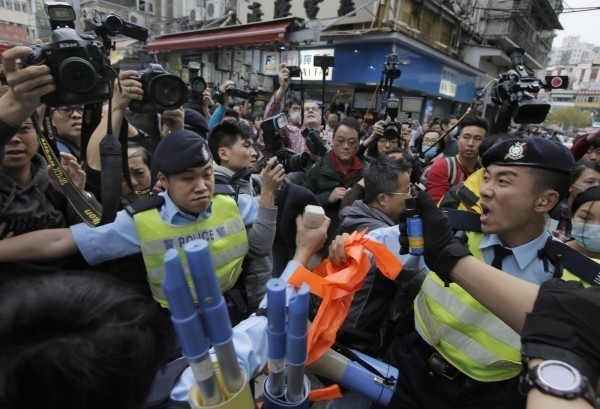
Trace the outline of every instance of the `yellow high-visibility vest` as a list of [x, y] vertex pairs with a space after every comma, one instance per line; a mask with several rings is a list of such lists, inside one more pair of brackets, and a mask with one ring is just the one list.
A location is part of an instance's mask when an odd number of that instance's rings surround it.
[[[433, 348], [450, 363], [466, 375], [477, 380], [487, 382], [500, 381], [512, 378], [518, 375], [522, 369], [520, 348], [521, 348], [520, 336], [501, 320], [458, 285], [452, 282], [447, 288], [441, 279], [431, 271], [424, 281], [422, 288], [414, 302], [416, 325], [419, 332]], [[482, 233], [468, 232], [468, 247], [475, 258], [483, 260], [479, 246], [483, 237]], [[576, 276], [564, 269], [562, 279], [567, 280], [579, 280]]]
[[187, 242], [198, 239], [203, 239], [208, 241], [211, 254], [221, 291], [225, 292], [232, 288], [241, 273], [243, 260], [248, 251], [248, 240], [245, 226], [235, 202], [231, 197], [224, 195], [215, 195], [212, 200], [213, 212], [208, 219], [179, 226], [170, 225], [162, 220], [156, 208], [144, 211], [134, 215], [136, 227], [147, 272], [147, 277], [154, 299], [164, 307], [168, 307], [168, 303], [161, 285], [164, 278], [164, 256], [168, 249], [174, 248], [178, 251], [183, 264], [189, 286], [195, 299], [195, 294], [183, 247]]

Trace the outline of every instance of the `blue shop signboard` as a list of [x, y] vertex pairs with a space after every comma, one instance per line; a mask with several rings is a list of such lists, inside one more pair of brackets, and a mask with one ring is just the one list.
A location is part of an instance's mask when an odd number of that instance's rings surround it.
[[[461, 70], [458, 65], [450, 66], [446, 63], [411, 47], [396, 44], [396, 50], [399, 60], [410, 60], [410, 66], [398, 66], [402, 72], [401, 77], [393, 82], [395, 86], [423, 92], [428, 94], [457, 100], [463, 102], [471, 102], [476, 89], [477, 76], [473, 73], [466, 70]], [[391, 53], [392, 43], [380, 43], [344, 44], [335, 46], [335, 67], [333, 74], [332, 82], [362, 84], [380, 82], [382, 67], [386, 60], [386, 56]]]

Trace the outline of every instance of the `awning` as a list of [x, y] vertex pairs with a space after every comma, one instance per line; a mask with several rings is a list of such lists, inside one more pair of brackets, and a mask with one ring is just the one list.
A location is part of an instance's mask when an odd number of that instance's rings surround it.
[[162, 52], [174, 50], [195, 49], [202, 49], [229, 46], [244, 45], [259, 43], [271, 43], [279, 41], [285, 41], [285, 35], [290, 25], [294, 22], [295, 18], [285, 18], [271, 21], [219, 28], [200, 30], [172, 35], [158, 37], [152, 40], [148, 44], [148, 52]]

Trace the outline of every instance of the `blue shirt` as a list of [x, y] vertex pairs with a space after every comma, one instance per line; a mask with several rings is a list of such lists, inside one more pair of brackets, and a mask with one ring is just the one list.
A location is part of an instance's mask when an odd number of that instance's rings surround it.
[[[553, 270], [552, 264], [548, 261], [547, 265], [552, 271], [545, 271], [543, 260], [538, 257], [539, 250], [544, 248], [548, 239], [551, 235], [548, 231], [544, 231], [541, 235], [529, 242], [511, 249], [513, 253], [505, 257], [502, 262], [502, 271], [514, 276], [536, 284], [540, 284], [548, 279], [552, 278]], [[496, 234], [484, 235], [484, 236], [479, 246], [486, 264], [491, 265], [494, 258], [494, 245], [503, 245], [500, 239]]]
[[[115, 221], [109, 224], [92, 228], [84, 223], [77, 224], [70, 227], [73, 236], [79, 250], [87, 262], [92, 265], [138, 253], [141, 251], [139, 239], [134, 219], [125, 210], [118, 212]], [[175, 205], [166, 192], [161, 192], [159, 195], [164, 197], [165, 201], [158, 209], [161, 219], [169, 224], [179, 226], [207, 219], [212, 213], [212, 202], [207, 210], [195, 217], [183, 212]], [[255, 199], [249, 195], [242, 194], [238, 195], [238, 208], [245, 225], [251, 227], [257, 216], [259, 207]]]

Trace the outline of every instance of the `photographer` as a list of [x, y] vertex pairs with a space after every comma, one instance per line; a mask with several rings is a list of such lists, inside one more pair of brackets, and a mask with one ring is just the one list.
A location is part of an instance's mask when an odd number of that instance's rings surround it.
[[41, 103], [40, 97], [56, 90], [56, 85], [49, 67], [45, 65], [31, 66], [20, 68], [17, 64], [18, 59], [26, 57], [32, 53], [31, 47], [17, 46], [2, 53], [3, 69], [9, 89], [0, 99], [0, 151], [5, 145], [21, 128], [21, 124], [28, 119]]
[[210, 118], [209, 125], [209, 130], [211, 130], [218, 124], [224, 121], [231, 120], [239, 120], [241, 113], [249, 109], [249, 101], [245, 99], [244, 108], [234, 105], [233, 108], [229, 108], [230, 102], [230, 98], [229, 94], [232, 90], [234, 91], [242, 92], [235, 89], [235, 82], [231, 80], [228, 80], [219, 86], [218, 92], [216, 92], [214, 97], [217, 102], [217, 107]]
[[[290, 140], [292, 149], [298, 152], [302, 152], [307, 150], [302, 132], [305, 128], [318, 130], [322, 134], [322, 138], [331, 146], [333, 132], [323, 132], [322, 121], [322, 113], [317, 102], [312, 100], [304, 100], [304, 116], [298, 124], [293, 118], [284, 129], [285, 136]], [[282, 111], [282, 104], [290, 84], [290, 73], [285, 64], [281, 64], [279, 74], [279, 88], [276, 90], [266, 106], [264, 116], [265, 118], [272, 117], [278, 114]], [[302, 112], [300, 106], [295, 109], [293, 100], [290, 110], [290, 115]]]

